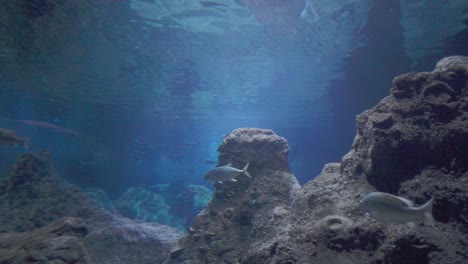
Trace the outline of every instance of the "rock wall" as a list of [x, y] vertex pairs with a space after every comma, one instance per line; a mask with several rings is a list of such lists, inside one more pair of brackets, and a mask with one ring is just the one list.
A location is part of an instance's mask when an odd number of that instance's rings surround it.
[[[468, 258], [468, 229], [468, 57], [450, 57], [440, 61], [433, 72], [410, 73], [395, 78], [390, 95], [382, 100], [378, 105], [357, 117], [357, 134], [350, 152], [343, 157], [341, 163], [326, 164], [320, 176], [300, 187], [288, 168], [287, 159], [288, 148], [286, 140], [274, 134], [271, 130], [257, 129], [239, 129], [232, 132], [218, 149], [220, 164], [231, 163], [238, 168], [250, 161], [252, 179], [242, 176], [237, 177], [239, 182], [215, 183], [216, 192], [212, 201], [196, 219], [188, 235], [182, 238], [166, 263], [185, 263], [189, 264], [208, 263], [301, 263], [376, 263], [465, 263]], [[420, 225], [415, 229], [402, 225], [385, 225], [362, 215], [358, 209], [358, 201], [363, 195], [375, 190], [392, 193], [411, 199], [420, 204], [434, 197], [434, 215], [437, 221], [435, 226]]]
[[166, 259], [170, 251], [174, 247], [176, 240], [182, 236], [182, 232], [170, 227], [153, 223], [146, 223], [134, 221], [108, 212], [94, 203], [90, 197], [80, 192], [79, 188], [63, 181], [56, 173], [50, 156], [46, 153], [21, 155], [12, 167], [6, 179], [0, 181], [0, 206], [1, 210], [0, 219], [0, 263], [16, 264], [35, 263], [77, 263], [81, 264], [90, 263], [114, 264], [125, 263], [160, 263]]

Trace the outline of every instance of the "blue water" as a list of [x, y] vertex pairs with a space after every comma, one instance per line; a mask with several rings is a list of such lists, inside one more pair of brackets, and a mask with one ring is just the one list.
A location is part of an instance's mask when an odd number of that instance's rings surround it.
[[[338, 162], [350, 148], [355, 134], [355, 116], [374, 105], [388, 94], [393, 76], [413, 70], [431, 70], [437, 60], [447, 55], [467, 55], [467, 1], [418, 1], [417, 5], [408, 1], [388, 1], [368, 0], [292, 1], [287, 4], [264, 4], [260, 1], [168, 1], [116, 1], [94, 0], [90, 1], [66, 1], [59, 5], [23, 4], [18, 14], [18, 6], [7, 1], [0, 3], [0, 117], [17, 120], [37, 120], [72, 129], [80, 133], [79, 137], [12, 121], [0, 121], [0, 127], [12, 129], [31, 140], [30, 151], [47, 150], [52, 153], [59, 173], [69, 181], [84, 187], [99, 187], [115, 198], [130, 186], [147, 186], [177, 182], [213, 187], [201, 178], [217, 161], [217, 149], [226, 134], [239, 127], [270, 128], [289, 141], [291, 169], [302, 184], [318, 176], [325, 162]], [[28, 151], [20, 147], [0, 147], [0, 173], [4, 174], [17, 155]]]

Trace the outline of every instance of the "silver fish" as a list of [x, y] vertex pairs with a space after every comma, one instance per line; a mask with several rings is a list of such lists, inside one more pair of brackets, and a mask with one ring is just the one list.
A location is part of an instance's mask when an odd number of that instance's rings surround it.
[[372, 192], [363, 198], [360, 202], [360, 209], [374, 219], [386, 224], [406, 224], [413, 228], [414, 222], [424, 220], [432, 225], [435, 221], [432, 214], [433, 200], [432, 198], [422, 206], [416, 207], [413, 202], [407, 199], [381, 192]]
[[8, 129], [0, 128], [0, 145], [11, 146], [18, 146], [18, 145], [22, 146], [27, 149], [29, 149], [29, 138], [24, 138], [17, 135], [15, 131]]
[[247, 171], [249, 164], [248, 162], [242, 170], [241, 170], [231, 167], [231, 164], [230, 164], [223, 166], [217, 167], [209, 171], [205, 174], [204, 179], [211, 182], [219, 182], [221, 183], [227, 181], [232, 181], [234, 182], [238, 180], [234, 179], [240, 174], [242, 173], [251, 178], [251, 176]]

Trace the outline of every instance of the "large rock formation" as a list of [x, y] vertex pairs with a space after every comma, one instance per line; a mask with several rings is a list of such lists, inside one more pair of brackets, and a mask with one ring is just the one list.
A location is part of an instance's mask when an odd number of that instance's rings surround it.
[[236, 130], [226, 137], [223, 144], [219, 147], [220, 155], [220, 164], [230, 163], [235, 167], [240, 168], [250, 161], [249, 173], [253, 176], [253, 179], [243, 176], [237, 177], [238, 182], [215, 183], [216, 192], [212, 201], [209, 205], [196, 219], [188, 235], [181, 242], [180, 247], [171, 254], [171, 263], [182, 263], [187, 260], [191, 263], [236, 263], [259, 242], [277, 239], [277, 227], [274, 223], [287, 216], [289, 208], [300, 187], [296, 179], [289, 171], [287, 164], [288, 145], [285, 139], [274, 134], [271, 130], [263, 129], [249, 129], [245, 128]]
[[[207, 263], [301, 263], [376, 263], [466, 263], [468, 252], [466, 246], [468, 242], [468, 70], [467, 57], [451, 57], [441, 61], [434, 72], [410, 73], [395, 78], [390, 96], [383, 99], [376, 107], [357, 116], [357, 134], [350, 152], [343, 157], [341, 163], [328, 163], [318, 177], [301, 187], [288, 169], [287, 159], [288, 147], [286, 141], [269, 130], [257, 129], [238, 129], [231, 133], [219, 148], [220, 164], [232, 163], [234, 167], [241, 167], [250, 161], [252, 179], [240, 175], [237, 182], [215, 183], [216, 192], [212, 201], [196, 219], [188, 235], [182, 238], [166, 263], [186, 263], [190, 264]], [[435, 226], [420, 225], [415, 230], [405, 225], [388, 225], [377, 222], [361, 214], [358, 209], [358, 201], [363, 195], [375, 190], [387, 192], [406, 197], [420, 204], [434, 197], [434, 215], [437, 221]]]
[[91, 198], [80, 192], [78, 188], [65, 182], [57, 176], [51, 161], [51, 157], [47, 153], [23, 154], [13, 166], [7, 178], [0, 181], [0, 206], [1, 210], [0, 219], [0, 263], [18, 264], [31, 263], [106, 263], [110, 264], [129, 263], [160, 263], [167, 257], [176, 240], [182, 236], [181, 232], [176, 229], [154, 223], [143, 223], [121, 217], [110, 213], [96, 205]]

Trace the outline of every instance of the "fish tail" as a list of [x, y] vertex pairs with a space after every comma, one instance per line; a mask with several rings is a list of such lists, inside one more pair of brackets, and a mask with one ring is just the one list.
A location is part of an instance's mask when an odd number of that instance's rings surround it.
[[432, 225], [434, 224], [435, 220], [432, 214], [433, 203], [433, 199], [432, 197], [429, 201], [424, 204], [425, 205], [420, 206], [420, 210], [423, 212], [424, 216], [424, 220]]
[[247, 170], [249, 166], [250, 162], [249, 164], [248, 162], [242, 170], [243, 173], [250, 178], [252, 178], [250, 174], [249, 174]]

